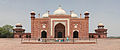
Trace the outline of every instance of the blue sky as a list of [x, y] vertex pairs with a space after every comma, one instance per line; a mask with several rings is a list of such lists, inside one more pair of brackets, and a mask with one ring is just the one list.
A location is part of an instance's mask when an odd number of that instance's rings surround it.
[[[23, 25], [26, 30], [26, 32], [31, 32], [30, 17], [30, 13], [33, 9], [36, 13], [36, 14], [40, 13], [41, 17], [42, 15], [42, 14], [46, 12], [48, 9], [50, 12], [50, 14], [54, 14], [53, 13], [58, 7], [58, 5], [61, 5], [62, 7], [67, 13], [67, 14], [71, 13], [68, 11], [72, 10], [79, 15], [81, 13], [82, 13], [82, 17], [84, 17], [83, 13], [86, 11], [89, 11], [90, 13], [90, 23], [89, 32], [94, 32], [94, 29], [98, 27], [96, 26], [100, 23], [103, 23], [105, 26], [105, 28], [108, 28], [108, 36], [120, 36], [120, 30], [119, 32], [120, 28], [119, 30], [120, 26], [120, 14], [119, 16], [120, 12], [120, 5], [119, 7], [120, 3], [119, 4], [120, 0], [0, 0], [0, 26], [2, 26], [6, 24], [16, 25], [14, 24], [19, 23], [21, 23]], [[37, 18], [38, 15], [36, 15]]]

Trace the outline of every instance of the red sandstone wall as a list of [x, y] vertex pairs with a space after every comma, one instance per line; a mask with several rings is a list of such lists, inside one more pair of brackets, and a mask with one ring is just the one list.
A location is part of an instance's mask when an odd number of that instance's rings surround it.
[[[34, 28], [30, 30], [33, 30], [32, 37], [34, 36], [34, 38], [38, 38], [42, 36], [41, 35], [42, 30], [45, 30], [47, 33], [48, 38], [50, 36], [50, 32], [49, 27], [50, 27], [49, 20], [48, 18], [37, 19], [37, 17], [34, 21], [34, 26], [30, 26]], [[43, 23], [44, 24], [46, 24], [46, 28], [42, 28]]]
[[[52, 36], [49, 34], [52, 32], [50, 32], [52, 28], [49, 26], [51, 26], [50, 19], [53, 18], [65, 18], [63, 16], [61, 17], [53, 17], [49, 18], [51, 17], [47, 18], [39, 18], [31, 19], [31, 34], [32, 38], [36, 38], [41, 37], [41, 33], [42, 31], [40, 30], [48, 30], [46, 31], [47, 33], [47, 37], [48, 37]], [[69, 21], [70, 23], [70, 27], [69, 25], [70, 29], [70, 33], [69, 33], [71, 38], [73, 38], [73, 30], [78, 30], [79, 32], [79, 38], [88, 38], [89, 36], [88, 32], [89, 30], [89, 19], [87, 18], [75, 18], [65, 17], [71, 20]], [[46, 24], [46, 28], [42, 28], [42, 24]], [[78, 27], [76, 28], [74, 28], [74, 24], [78, 24]], [[52, 37], [54, 37], [53, 35]]]

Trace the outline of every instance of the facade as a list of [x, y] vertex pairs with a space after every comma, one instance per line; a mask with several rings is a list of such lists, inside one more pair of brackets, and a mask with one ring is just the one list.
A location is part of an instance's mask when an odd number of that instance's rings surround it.
[[66, 12], [60, 7], [56, 10], [55, 10], [53, 15], [51, 15], [50, 16], [49, 11], [42, 15], [42, 18], [37, 18], [35, 17], [35, 13], [33, 10], [31, 13], [31, 37], [34, 38], [68, 38], [66, 37], [73, 38], [89, 38], [89, 33], [88, 35], [89, 27], [89, 13], [87, 11], [84, 13], [85, 17], [83, 18], [80, 17], [72, 11], [71, 10], [70, 14], [66, 14]]
[[[68, 38], [66, 37], [71, 38], [99, 38], [97, 37], [102, 38], [106, 38], [107, 36], [107, 29], [104, 29], [104, 25], [100, 24], [98, 25], [98, 29], [95, 30], [96, 33], [89, 33], [89, 13], [87, 10], [84, 14], [84, 17], [81, 17], [81, 13], [79, 17], [76, 13], [75, 13], [72, 11], [70, 11], [70, 14], [66, 14], [66, 13], [62, 8], [60, 5], [59, 8], [52, 13], [54, 14], [49, 14], [49, 11], [48, 11], [42, 15], [42, 17], [37, 18], [35, 15], [37, 14], [33, 11], [29, 14], [31, 14], [31, 33], [27, 33], [23, 32], [26, 30], [24, 29], [22, 29], [22, 25], [21, 24], [17, 24], [15, 29], [13, 29], [14, 33], [14, 37], [17, 38], [23, 37], [24, 38], [29, 38], [27, 37], [32, 38]], [[40, 17], [40, 14], [39, 15]]]

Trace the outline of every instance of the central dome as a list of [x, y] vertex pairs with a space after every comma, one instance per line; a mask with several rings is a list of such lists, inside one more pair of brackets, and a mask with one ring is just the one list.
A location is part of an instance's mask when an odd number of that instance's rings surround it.
[[55, 15], [65, 15], [66, 13], [62, 8], [60, 5], [59, 8], [55, 11], [54, 12]]

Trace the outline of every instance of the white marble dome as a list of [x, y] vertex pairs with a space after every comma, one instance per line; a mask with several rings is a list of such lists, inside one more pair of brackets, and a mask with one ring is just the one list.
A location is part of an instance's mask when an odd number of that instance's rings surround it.
[[65, 15], [67, 13], [61, 8], [63, 7], [58, 6], [60, 7], [56, 10], [54, 12], [55, 15]]
[[72, 12], [71, 13], [71, 17], [78, 17], [78, 15], [76, 13]]
[[42, 17], [48, 17], [49, 16], [48, 12], [47, 12], [43, 14]]

